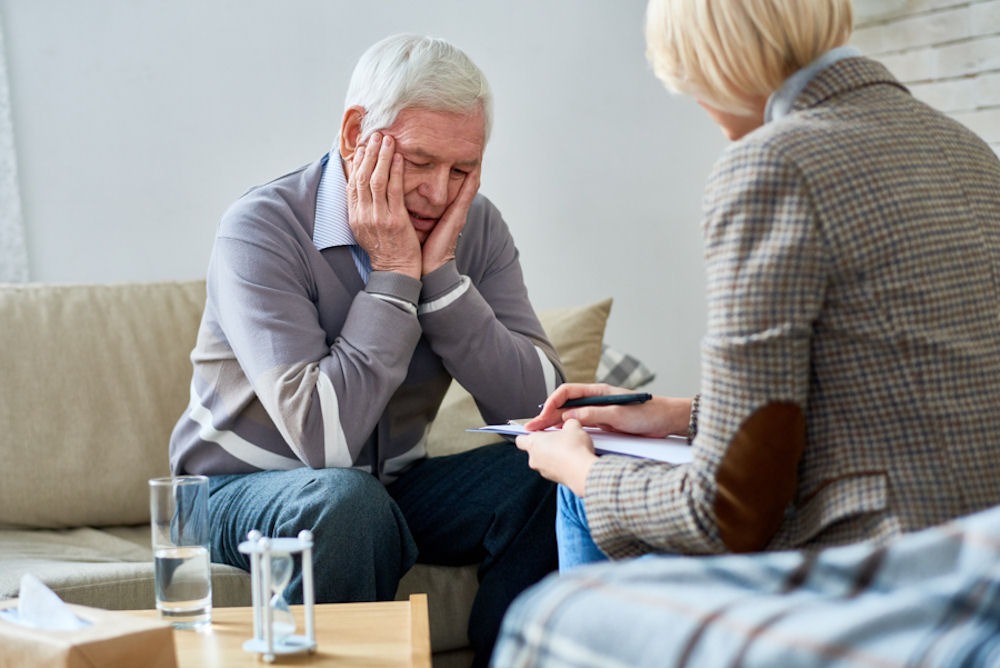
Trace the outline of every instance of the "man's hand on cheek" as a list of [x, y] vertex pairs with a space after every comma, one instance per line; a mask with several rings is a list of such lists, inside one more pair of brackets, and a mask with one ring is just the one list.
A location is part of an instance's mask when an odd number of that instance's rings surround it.
[[458, 237], [466, 223], [469, 209], [480, 185], [480, 168], [476, 167], [465, 176], [460, 190], [454, 201], [448, 207], [424, 243], [422, 255], [422, 272], [425, 276], [454, 258]]
[[421, 250], [419, 241], [413, 228], [403, 199], [403, 174], [402, 157], [395, 152], [395, 139], [376, 131], [366, 143], [356, 149], [350, 164], [347, 191], [349, 222], [357, 243], [368, 252], [373, 270], [396, 271], [419, 279], [421, 268]]

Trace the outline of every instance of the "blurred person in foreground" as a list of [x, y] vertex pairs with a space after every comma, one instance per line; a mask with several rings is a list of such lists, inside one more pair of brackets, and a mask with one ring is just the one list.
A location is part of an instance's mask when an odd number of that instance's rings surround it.
[[[729, 593], [798, 587], [815, 575], [806, 553], [776, 551], [853, 545], [839, 577], [856, 576], [855, 587], [870, 585], [883, 549], [895, 549], [920, 531], [1000, 504], [1000, 162], [987, 144], [960, 124], [917, 100], [881, 65], [847, 45], [853, 27], [850, 0], [650, 0], [646, 20], [647, 55], [666, 88], [695, 98], [732, 142], [713, 168], [703, 198], [708, 322], [701, 353], [701, 392], [692, 399], [658, 397], [641, 405], [560, 409], [567, 399], [622, 391], [603, 385], [565, 384], [550, 396], [528, 430], [562, 425], [562, 431], [518, 437], [532, 467], [560, 485], [557, 524], [561, 576], [526, 593], [508, 616], [497, 665], [525, 665], [525, 657], [603, 657], [631, 665], [689, 660], [713, 622], [748, 631], [731, 637], [747, 642], [783, 614], [779, 605], [738, 620], [726, 617], [737, 601], [709, 596], [711, 586], [729, 583]], [[596, 454], [583, 425], [654, 437], [687, 434], [694, 461], [682, 465]], [[757, 556], [691, 560], [676, 555], [719, 555], [728, 553], [764, 553]], [[629, 649], [628, 635], [656, 650]], [[606, 638], [619, 631], [618, 654]], [[669, 555], [615, 563], [628, 557]]]
[[[212, 560], [249, 568], [237, 545], [255, 528], [267, 536], [294, 536], [306, 528], [314, 534], [315, 592], [317, 602], [392, 600], [400, 579], [415, 562], [446, 565], [479, 564], [479, 587], [467, 629], [479, 665], [487, 663], [505, 608], [519, 592], [555, 569], [555, 486], [527, 467], [527, 456], [508, 442], [444, 457], [428, 458], [425, 445], [428, 428], [453, 378], [471, 392], [487, 423], [532, 413], [564, 377], [560, 363], [527, 297], [517, 249], [498, 208], [478, 192], [483, 154], [492, 123], [492, 97], [485, 76], [463, 52], [444, 40], [397, 34], [375, 44], [362, 55], [351, 78], [337, 141], [320, 159], [245, 194], [222, 217], [208, 268], [206, 306], [194, 352], [190, 403], [174, 430], [170, 446], [172, 472], [210, 475], [210, 512], [214, 537]], [[297, 571], [288, 589], [291, 602], [302, 602], [302, 574]]]

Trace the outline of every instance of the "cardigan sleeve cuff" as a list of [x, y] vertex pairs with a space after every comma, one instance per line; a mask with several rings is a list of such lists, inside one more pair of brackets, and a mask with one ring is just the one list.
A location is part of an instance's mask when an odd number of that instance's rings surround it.
[[[365, 291], [375, 297], [394, 304], [415, 313], [415, 306], [419, 297], [422, 285], [421, 281], [397, 272], [374, 271], [370, 274]], [[412, 309], [404, 305], [412, 305]]]

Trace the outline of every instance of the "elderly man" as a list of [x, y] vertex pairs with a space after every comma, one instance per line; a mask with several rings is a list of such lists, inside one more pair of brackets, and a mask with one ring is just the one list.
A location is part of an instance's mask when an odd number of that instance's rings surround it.
[[[191, 401], [172, 434], [170, 453], [172, 472], [210, 475], [213, 560], [248, 568], [237, 547], [252, 528], [276, 537], [310, 529], [315, 536], [316, 598], [322, 602], [392, 599], [401, 576], [416, 562], [451, 565], [480, 563], [480, 587], [468, 631], [479, 662], [487, 661], [503, 614], [514, 596], [555, 568], [554, 487], [527, 467], [526, 455], [506, 443], [447, 457], [427, 458], [423, 438], [453, 377], [473, 394], [487, 423], [530, 414], [564, 378], [559, 362], [528, 300], [514, 242], [498, 210], [478, 192], [482, 156], [491, 126], [491, 93], [482, 72], [458, 48], [438, 39], [401, 35], [379, 41], [360, 58], [352, 77], [335, 149], [317, 161], [248, 192], [227, 210], [219, 227], [207, 274], [207, 302], [192, 361]], [[288, 588], [292, 601], [301, 600], [301, 573]]]

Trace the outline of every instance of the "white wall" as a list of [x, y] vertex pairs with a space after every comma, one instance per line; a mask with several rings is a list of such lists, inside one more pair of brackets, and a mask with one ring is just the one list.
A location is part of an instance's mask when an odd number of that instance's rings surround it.
[[495, 130], [486, 155], [483, 190], [503, 211], [521, 248], [529, 289], [538, 308], [588, 303], [607, 296], [616, 299], [606, 340], [642, 358], [658, 375], [655, 391], [688, 394], [698, 387], [698, 341], [705, 328], [699, 215], [702, 184], [725, 139], [694, 103], [665, 93], [643, 58], [643, 0], [379, 0], [375, 3], [322, 0], [1, 0], [31, 280], [51, 282], [128, 281], [202, 277], [217, 220], [226, 206], [247, 188], [319, 157], [335, 138], [350, 70], [364, 48], [387, 34], [406, 30], [446, 37], [466, 50], [490, 78], [497, 99]]
[[0, 22], [0, 282], [14, 282], [21, 283], [28, 280], [28, 262], [21, 211], [20, 190], [17, 175], [16, 153], [14, 147], [10, 100], [6, 64], [4, 55], [2, 19]]

